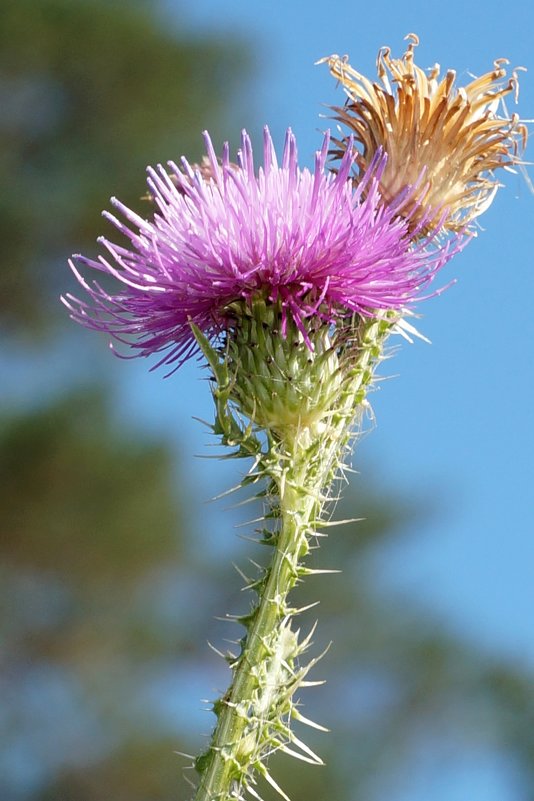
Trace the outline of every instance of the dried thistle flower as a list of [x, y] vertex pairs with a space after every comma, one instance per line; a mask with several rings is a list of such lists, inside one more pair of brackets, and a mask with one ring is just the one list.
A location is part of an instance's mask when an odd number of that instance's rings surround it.
[[[380, 189], [384, 201], [388, 203], [408, 187], [418, 186], [418, 190], [408, 194], [401, 211], [415, 223], [426, 217], [425, 230], [440, 223], [448, 232], [462, 230], [489, 207], [499, 185], [494, 173], [497, 168], [509, 168], [520, 162], [519, 151], [526, 143], [527, 133], [517, 114], [502, 117], [497, 114], [500, 101], [510, 93], [517, 94], [518, 84], [516, 71], [506, 80], [506, 59], [495, 60], [493, 70], [463, 87], [455, 87], [456, 72], [450, 69], [440, 80], [440, 68], [437, 64], [426, 73], [414, 63], [414, 50], [419, 41], [415, 34], [408, 34], [409, 46], [401, 59], [392, 58], [389, 46], [380, 48], [377, 59], [377, 73], [381, 83], [370, 81], [348, 64], [346, 57], [335, 55], [320, 60], [327, 63], [333, 76], [341, 83], [349, 98], [344, 107], [333, 107], [338, 121], [345, 124], [359, 149], [356, 159], [358, 182], [368, 168], [380, 148], [388, 154], [388, 162], [381, 176]], [[348, 147], [349, 137], [336, 140], [330, 154], [339, 159]]]

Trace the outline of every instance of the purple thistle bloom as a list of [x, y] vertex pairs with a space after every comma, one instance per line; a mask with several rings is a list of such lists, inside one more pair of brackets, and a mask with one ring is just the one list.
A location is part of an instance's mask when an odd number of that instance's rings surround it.
[[377, 159], [356, 189], [349, 177], [354, 160], [353, 147], [347, 147], [337, 175], [325, 170], [330, 137], [326, 133], [321, 151], [316, 153], [314, 172], [298, 167], [296, 140], [288, 129], [281, 166], [277, 161], [269, 130], [264, 128], [264, 166], [255, 172], [250, 138], [244, 131], [237, 166], [230, 163], [228, 144], [224, 148], [222, 162], [217, 159], [208, 133], [204, 135], [210, 168], [194, 169], [182, 158], [182, 169], [169, 161], [169, 172], [162, 167], [148, 169], [148, 188], [157, 208], [151, 220], [145, 220], [114, 198], [111, 202], [127, 222], [105, 211], [104, 215], [130, 242], [127, 248], [100, 237], [110, 256], [92, 260], [79, 255], [72, 257], [79, 263], [117, 278], [123, 286], [120, 292], [112, 295], [96, 281], [88, 283], [71, 260], [71, 268], [90, 298], [90, 304], [68, 294], [63, 300], [73, 319], [91, 329], [102, 331], [138, 350], [137, 355], [163, 354], [157, 364], [181, 364], [197, 349], [189, 322], [193, 322], [210, 337], [216, 337], [233, 322], [229, 304], [259, 296], [282, 305], [283, 327], [290, 317], [306, 337], [305, 319], [314, 315], [330, 321], [353, 312], [372, 317], [382, 310], [402, 310], [410, 306], [461, 245], [456, 237], [440, 244], [434, 232], [421, 237], [425, 219], [418, 226], [415, 238], [412, 224], [395, 213], [406, 200], [406, 195], [385, 206], [378, 191], [386, 156]]

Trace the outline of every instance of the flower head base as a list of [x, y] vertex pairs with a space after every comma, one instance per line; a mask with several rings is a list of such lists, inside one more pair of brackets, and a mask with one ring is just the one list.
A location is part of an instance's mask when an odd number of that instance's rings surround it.
[[[517, 91], [517, 77], [515, 73], [506, 81], [505, 59], [496, 60], [493, 70], [461, 88], [455, 88], [455, 72], [450, 69], [441, 80], [439, 65], [435, 65], [427, 74], [414, 63], [414, 50], [419, 38], [410, 33], [407, 51], [401, 59], [393, 59], [387, 46], [378, 52], [377, 71], [381, 83], [373, 83], [350, 66], [345, 59], [335, 54], [325, 59], [333, 76], [341, 83], [349, 98], [344, 107], [334, 107], [336, 118], [345, 125], [361, 150], [356, 157], [359, 176], [365, 173], [380, 150], [388, 154], [388, 160], [380, 180], [380, 191], [387, 204], [408, 187], [420, 186], [407, 197], [402, 212], [418, 222], [426, 215], [426, 226], [434, 227], [447, 211], [442, 223], [446, 230], [460, 231], [491, 204], [498, 185], [493, 173], [498, 168], [509, 167], [519, 162], [518, 154], [519, 142], [526, 143], [526, 129], [515, 114], [509, 118], [496, 116], [499, 102], [510, 93]], [[341, 158], [353, 139], [337, 140], [333, 155]]]
[[326, 134], [321, 151], [316, 154], [314, 171], [298, 168], [295, 137], [288, 131], [280, 167], [268, 130], [264, 129], [264, 165], [255, 171], [250, 137], [244, 132], [237, 166], [230, 162], [227, 145], [220, 164], [207, 133], [205, 137], [210, 170], [194, 170], [182, 159], [182, 169], [170, 162], [170, 174], [162, 167], [148, 170], [148, 190], [157, 208], [151, 220], [145, 220], [115, 199], [111, 202], [126, 219], [126, 224], [107, 212], [103, 214], [129, 241], [128, 248], [100, 238], [111, 258], [92, 260], [79, 256], [73, 258], [82, 265], [115, 277], [122, 285], [121, 291], [112, 295], [96, 281], [89, 284], [71, 262], [74, 273], [91, 299], [89, 304], [70, 295], [63, 298], [74, 319], [89, 328], [104, 331], [137, 350], [138, 355], [162, 354], [158, 363], [179, 366], [197, 348], [190, 324], [195, 323], [209, 338], [216, 338], [234, 324], [235, 301], [251, 301], [259, 297], [282, 306], [281, 334], [291, 319], [307, 340], [306, 320], [312, 317], [331, 322], [352, 312], [371, 317], [384, 310], [401, 310], [413, 304], [444, 263], [461, 247], [456, 241], [437, 247], [433, 232], [414, 246], [409, 223], [397, 214], [399, 203], [406, 203], [406, 193], [389, 206], [382, 204], [378, 186], [386, 166], [386, 157], [378, 154], [357, 189], [349, 178], [355, 158], [353, 147], [347, 149], [336, 175], [324, 169], [330, 141]]

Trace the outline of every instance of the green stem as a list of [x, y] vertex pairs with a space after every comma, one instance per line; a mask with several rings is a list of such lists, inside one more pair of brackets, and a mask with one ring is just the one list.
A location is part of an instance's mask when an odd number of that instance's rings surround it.
[[250, 775], [250, 770], [259, 767], [259, 749], [262, 743], [257, 741], [265, 735], [265, 729], [257, 725], [258, 706], [264, 715], [273, 719], [273, 709], [269, 693], [277, 695], [276, 676], [274, 684], [265, 683], [261, 677], [273, 671], [272, 663], [276, 661], [274, 652], [285, 647], [281, 640], [288, 631], [281, 622], [292, 614], [287, 604], [287, 596], [299, 578], [299, 563], [308, 551], [307, 531], [317, 512], [317, 499], [295, 481], [295, 476], [284, 474], [279, 483], [279, 503], [280, 523], [272, 562], [263, 580], [256, 608], [250, 617], [247, 635], [241, 653], [234, 666], [234, 676], [231, 686], [219, 704], [218, 719], [209, 750], [201, 759], [201, 775], [195, 801], [225, 801], [231, 797], [232, 787]]
[[[249, 308], [235, 310], [239, 324], [229, 337], [224, 355], [214, 350], [204, 334], [197, 329], [192, 329], [212, 369], [217, 383], [213, 391], [217, 409], [214, 430], [226, 445], [236, 448], [234, 456], [254, 455], [255, 465], [249, 481], [263, 479], [270, 482], [271, 517], [279, 523], [276, 531], [266, 533], [265, 542], [274, 546], [272, 563], [252, 585], [259, 599], [251, 614], [238, 619], [247, 628], [239, 656], [231, 662], [233, 677], [227, 693], [213, 705], [217, 720], [209, 749], [194, 762], [200, 780], [194, 801], [225, 801], [242, 798], [244, 787], [252, 791], [257, 775], [262, 775], [286, 798], [267, 771], [266, 758], [277, 749], [320, 765], [320, 760], [290, 729], [291, 718], [307, 722], [296, 709], [292, 697], [315, 660], [302, 668], [299, 658], [307, 648], [309, 637], [300, 643], [289, 622], [299, 612], [288, 605], [288, 593], [307, 572], [300, 564], [309, 549], [308, 537], [321, 526], [321, 513], [330, 484], [340, 470], [355, 418], [363, 411], [366, 393], [391, 324], [388, 319], [351, 319], [332, 337], [328, 326], [310, 323], [311, 350], [296, 327], [280, 336], [280, 309], [259, 299]], [[253, 431], [262, 429], [266, 432], [267, 450]], [[245, 429], [233, 410], [251, 421]]]

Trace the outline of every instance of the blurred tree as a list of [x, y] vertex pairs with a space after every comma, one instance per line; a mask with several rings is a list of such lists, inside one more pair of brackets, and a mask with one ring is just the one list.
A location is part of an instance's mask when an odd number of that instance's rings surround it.
[[[2, 582], [0, 623], [3, 645], [0, 732], [4, 763], [0, 770], [0, 797], [6, 800], [23, 795], [25, 781], [31, 798], [65, 769], [83, 772], [97, 762], [93, 789], [76, 790], [76, 798], [98, 798], [117, 776], [116, 799], [127, 797], [130, 780], [138, 782], [137, 798], [170, 798], [180, 776], [173, 752], [180, 743], [176, 735], [172, 741], [158, 713], [153, 711], [145, 696], [169, 663], [191, 650], [188, 626], [171, 628], [156, 600], [158, 585], [163, 596], [169, 573], [178, 582], [184, 547], [184, 504], [173, 500], [171, 457], [164, 445], [148, 442], [121, 431], [111, 420], [102, 395], [93, 390], [71, 396], [27, 416], [4, 420], [0, 432], [0, 567]], [[148, 761], [138, 761], [139, 778], [134, 762], [144, 751]], [[151, 761], [159, 751], [157, 766]], [[24, 777], [17, 782], [17, 769]]]
[[65, 254], [91, 246], [103, 227], [98, 212], [108, 205], [109, 194], [116, 191], [127, 204], [136, 206], [144, 192], [143, 165], [186, 154], [194, 160], [202, 150], [201, 131], [210, 126], [216, 139], [227, 134], [239, 78], [246, 73], [247, 50], [236, 40], [194, 36], [156, 15], [157, 5], [147, 0], [0, 0], [0, 185], [0, 235], [4, 249], [0, 277], [0, 322], [9, 328], [16, 324], [19, 331], [52, 322], [46, 298], [65, 286]]
[[[210, 128], [216, 141], [229, 136], [238, 89], [249, 64], [249, 51], [235, 38], [191, 34], [179, 20], [179, 5], [166, 15], [155, 0], [0, 0], [0, 233], [4, 245], [0, 279], [0, 328], [27, 343], [5, 356], [23, 361], [37, 342], [39, 363], [46, 366], [38, 381], [25, 381], [24, 407], [37, 409], [26, 417], [5, 412], [1, 432], [0, 545], [2, 653], [0, 687], [0, 798], [4, 801], [50, 793], [55, 797], [126, 797], [131, 773], [138, 798], [174, 797], [180, 776], [173, 750], [181, 745], [174, 726], [170, 736], [161, 686], [174, 657], [186, 671], [194, 615], [180, 628], [174, 621], [189, 600], [183, 588], [190, 586], [179, 565], [183, 535], [177, 504], [172, 501], [170, 455], [165, 447], [144, 442], [137, 431], [120, 434], [111, 422], [103, 391], [88, 390], [47, 408], [38, 408], [51, 393], [61, 351], [41, 334], [68, 319], [56, 296], [69, 285], [65, 256], [74, 250], [91, 249], [103, 226], [99, 213], [114, 191], [129, 205], [147, 214], [143, 165], [187, 154], [193, 162], [202, 151], [201, 129]], [[150, 756], [151, 764], [134, 762], [140, 753]], [[73, 771], [72, 781], [61, 778]]]

